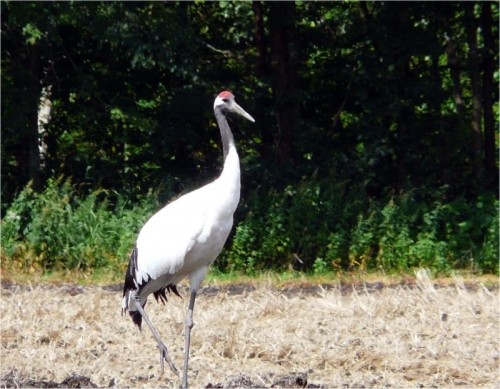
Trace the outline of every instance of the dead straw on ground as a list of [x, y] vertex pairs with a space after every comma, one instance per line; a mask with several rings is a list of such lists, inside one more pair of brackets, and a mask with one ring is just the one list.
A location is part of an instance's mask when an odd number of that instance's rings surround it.
[[[213, 293], [201, 293], [195, 306], [191, 361], [189, 376], [192, 387], [199, 388], [229, 382], [233, 377], [246, 376], [256, 385], [269, 388], [280, 377], [296, 374], [307, 376], [307, 381], [317, 387], [499, 387], [499, 288], [488, 289], [479, 284], [466, 286], [458, 277], [451, 286], [436, 288], [426, 272], [418, 272], [417, 285], [380, 288], [376, 291], [360, 288], [316, 288], [314, 292], [301, 290], [300, 286], [285, 293], [270, 285], [261, 285], [254, 290], [242, 289], [241, 293], [230, 293], [224, 287]], [[61, 287], [46, 286], [21, 287], [15, 285], [1, 291], [1, 377], [12, 373], [23, 379], [62, 381], [70, 374], [86, 375], [95, 385], [139, 388], [178, 387], [181, 381], [168, 370], [159, 376], [159, 355], [147, 326], [140, 333], [127, 316], [120, 316], [121, 292], [98, 287], [65, 286]], [[188, 298], [182, 299], [172, 296], [166, 307], [151, 300], [146, 307], [166, 343], [177, 366], [182, 368], [184, 319]]]

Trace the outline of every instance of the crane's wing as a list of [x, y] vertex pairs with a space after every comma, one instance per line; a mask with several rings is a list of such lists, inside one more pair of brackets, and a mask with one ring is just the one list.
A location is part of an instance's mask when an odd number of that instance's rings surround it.
[[179, 270], [184, 266], [186, 256], [193, 247], [204, 229], [207, 213], [205, 207], [194, 191], [171, 203], [150, 218], [141, 230], [137, 240], [137, 263], [136, 280], [139, 285], [151, 279], [155, 279], [167, 275], [179, 274]]
[[135, 248], [131, 256], [125, 282], [124, 289], [123, 310], [131, 310], [129, 302], [140, 293], [143, 307], [149, 294], [154, 293], [163, 288], [167, 288], [175, 284], [187, 276], [192, 276], [197, 272], [207, 268], [220, 252], [226, 240], [232, 225], [235, 200], [221, 195], [216, 181], [185, 195], [168, 205], [150, 218], [140, 231]]

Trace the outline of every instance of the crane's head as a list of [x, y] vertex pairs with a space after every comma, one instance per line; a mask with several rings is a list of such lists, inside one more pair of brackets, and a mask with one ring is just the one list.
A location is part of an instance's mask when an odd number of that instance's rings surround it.
[[253, 122], [256, 122], [250, 114], [249, 114], [235, 102], [235, 97], [231, 92], [227, 91], [221, 91], [214, 101], [214, 110], [218, 109], [224, 113], [231, 112], [238, 114]]

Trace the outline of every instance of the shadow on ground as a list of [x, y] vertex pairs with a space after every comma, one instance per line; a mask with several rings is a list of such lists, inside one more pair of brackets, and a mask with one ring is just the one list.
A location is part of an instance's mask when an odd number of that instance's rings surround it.
[[[259, 388], [320, 388], [324, 389], [326, 386], [316, 385], [308, 382], [307, 374], [294, 374], [287, 376], [278, 377], [271, 382], [267, 383], [258, 383], [253, 381], [246, 375], [241, 374], [234, 377], [229, 377], [226, 383], [208, 383], [204, 388], [217, 389], [248, 388], [252, 389]], [[0, 378], [0, 387], [5, 388], [98, 388], [99, 386], [93, 383], [89, 377], [76, 374], [71, 375], [67, 377], [60, 383], [54, 381], [31, 379], [20, 376], [16, 370], [12, 370]], [[113, 378], [109, 383], [108, 387], [113, 388], [117, 387], [116, 382]]]

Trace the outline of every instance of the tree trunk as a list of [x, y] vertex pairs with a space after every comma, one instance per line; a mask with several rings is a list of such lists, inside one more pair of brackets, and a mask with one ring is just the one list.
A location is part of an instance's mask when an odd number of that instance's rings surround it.
[[[398, 125], [398, 130], [396, 142], [397, 174], [396, 190], [401, 193], [411, 185], [410, 180], [410, 175], [408, 169], [409, 163], [408, 159], [412, 155], [411, 148], [411, 139], [414, 133], [414, 125], [415, 121], [414, 114], [414, 110], [405, 104], [403, 104], [399, 111], [397, 119]], [[407, 100], [408, 89], [406, 88], [407, 82], [410, 78], [410, 58], [407, 50], [401, 47], [400, 52], [395, 52], [392, 61], [396, 64], [395, 69], [396, 79], [399, 80], [396, 86], [397, 95], [402, 101]], [[398, 31], [404, 31], [410, 24], [410, 15], [409, 10], [405, 8], [397, 15]]]
[[[256, 91], [255, 96], [255, 102], [257, 106], [269, 106], [273, 104], [273, 97], [269, 96], [268, 86], [271, 81], [268, 47], [268, 41], [265, 28], [264, 19], [265, 14], [269, 7], [261, 1], [253, 1], [252, 5], [254, 16], [254, 34], [256, 47], [258, 54], [257, 74], [263, 86]], [[259, 151], [262, 158], [271, 163], [275, 163], [277, 154], [275, 145], [276, 141], [276, 137], [273, 131], [261, 130], [262, 143]], [[272, 119], [267, 116], [264, 110], [258, 110], [255, 115], [259, 128], [266, 129], [273, 125]]]
[[30, 59], [30, 73], [25, 85], [25, 89], [26, 93], [24, 97], [29, 110], [28, 117], [28, 121], [26, 129], [26, 143], [28, 151], [28, 172], [29, 178], [33, 183], [33, 189], [39, 192], [42, 188], [42, 170], [39, 147], [40, 143], [38, 127], [40, 98], [41, 94], [40, 77], [41, 73], [40, 69], [40, 49], [39, 45], [35, 45], [31, 48]]
[[295, 4], [286, 2], [273, 2], [269, 4], [270, 12], [269, 16], [271, 59], [274, 95], [277, 109], [278, 131], [275, 144], [277, 151], [278, 162], [284, 164], [290, 163], [293, 159], [292, 150], [292, 143], [296, 125], [299, 119], [299, 105], [297, 102], [297, 83], [296, 54], [293, 48], [294, 29], [295, 19]]
[[48, 153], [47, 135], [47, 126], [50, 120], [51, 114], [51, 106], [52, 108], [51, 95], [52, 85], [49, 85], [42, 88], [38, 109], [38, 115], [37, 119], [38, 129], [38, 143], [40, 166], [40, 168], [43, 172], [46, 168], [46, 165]]
[[495, 99], [494, 94], [494, 73], [495, 67], [494, 52], [497, 48], [498, 42], [496, 46], [492, 32], [492, 12], [490, 2], [482, 2], [481, 25], [484, 41], [483, 82], [483, 109], [484, 131], [484, 164], [485, 184], [495, 189], [498, 185], [498, 169], [496, 164], [495, 131], [495, 120], [493, 111], [493, 107]]
[[448, 66], [450, 69], [450, 73], [453, 86], [452, 87], [452, 97], [456, 107], [458, 113], [461, 118], [465, 118], [465, 108], [462, 91], [460, 69], [460, 63], [459, 56], [457, 52], [457, 48], [455, 43], [452, 38], [453, 33], [452, 32], [449, 25], [449, 21], [443, 17], [443, 22], [446, 29], [445, 38], [446, 45], [445, 50], [447, 57]]
[[257, 69], [258, 74], [262, 75], [267, 75], [268, 71], [267, 53], [266, 46], [265, 32], [264, 25], [264, 13], [262, 3], [261, 1], [253, 1], [252, 6], [254, 14], [254, 25], [255, 31], [254, 33], [256, 45], [257, 50], [259, 54], [259, 61]]
[[465, 11], [465, 24], [469, 49], [469, 64], [472, 92], [472, 120], [471, 124], [473, 135], [473, 157], [474, 179], [476, 186], [481, 186], [483, 179], [483, 153], [481, 124], [482, 122], [482, 103], [481, 80], [481, 75], [478, 58], [479, 54], [477, 44], [477, 26], [474, 14], [474, 3], [464, 3]]

